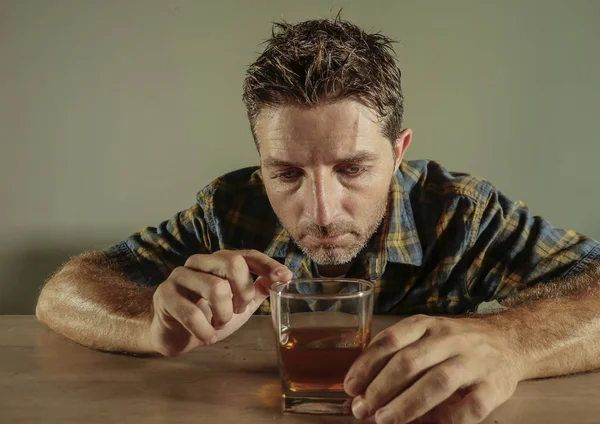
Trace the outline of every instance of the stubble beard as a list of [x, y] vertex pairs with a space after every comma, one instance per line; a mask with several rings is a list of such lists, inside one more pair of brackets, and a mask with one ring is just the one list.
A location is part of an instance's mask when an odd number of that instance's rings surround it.
[[[308, 257], [319, 266], [343, 265], [348, 263], [355, 259], [366, 246], [381, 224], [386, 214], [388, 203], [388, 196], [386, 195], [379, 203], [370, 218], [368, 224], [364, 229], [358, 228], [352, 224], [342, 223], [333, 223], [326, 226], [311, 225], [296, 229], [293, 231], [286, 229], [294, 242], [301, 250]], [[322, 237], [330, 237], [347, 233], [354, 236], [356, 240], [352, 245], [342, 246], [334, 244], [328, 245], [308, 245], [302, 242], [303, 238], [307, 236]]]

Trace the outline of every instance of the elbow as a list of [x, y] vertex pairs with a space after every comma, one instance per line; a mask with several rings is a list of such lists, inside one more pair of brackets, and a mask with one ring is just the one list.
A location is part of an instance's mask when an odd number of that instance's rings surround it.
[[68, 276], [73, 268], [77, 266], [77, 262], [78, 258], [73, 258], [59, 268], [58, 268], [54, 274], [50, 276], [42, 288], [38, 296], [35, 311], [36, 318], [41, 322], [47, 325], [52, 318], [52, 314], [57, 314], [57, 309], [61, 309], [61, 304], [65, 299], [65, 295], [69, 290], [69, 285], [65, 284], [68, 280]]
[[62, 266], [53, 276], [49, 278], [40, 291], [37, 301], [35, 311], [36, 318], [41, 322], [47, 325], [52, 318], [52, 314], [56, 312], [60, 307], [61, 301], [64, 301], [64, 296], [68, 289], [65, 284], [64, 274], [67, 266]]
[[76, 278], [74, 278], [81, 269], [82, 258], [93, 257], [90, 255], [84, 256], [73, 258], [56, 271], [47, 281], [42, 288], [39, 294], [36, 305], [35, 312], [36, 318], [42, 323], [48, 326], [59, 321], [64, 314], [69, 308], [73, 294], [77, 292]]
[[44, 321], [45, 317], [45, 313], [42, 307], [40, 307], [40, 301], [38, 300], [35, 311], [35, 315], [38, 321], [42, 323], [46, 323]]
[[50, 279], [42, 289], [38, 297], [35, 310], [35, 313], [37, 320], [45, 324], [47, 324], [48, 315], [51, 308], [49, 306], [51, 302], [51, 298], [52, 296], [49, 289], [49, 285], [53, 283]]

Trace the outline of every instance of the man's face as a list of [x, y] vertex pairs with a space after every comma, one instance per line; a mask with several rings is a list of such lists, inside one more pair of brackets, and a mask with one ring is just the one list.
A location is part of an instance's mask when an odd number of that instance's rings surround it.
[[255, 123], [264, 182], [271, 205], [281, 222], [297, 245], [313, 260], [319, 265], [340, 265], [350, 262], [362, 249], [374, 233], [385, 215], [389, 189], [392, 177], [410, 140], [410, 134], [396, 146], [396, 160], [394, 160], [390, 141], [381, 135], [375, 114], [369, 109], [354, 101], [344, 101], [312, 108], [284, 107], [262, 111]]

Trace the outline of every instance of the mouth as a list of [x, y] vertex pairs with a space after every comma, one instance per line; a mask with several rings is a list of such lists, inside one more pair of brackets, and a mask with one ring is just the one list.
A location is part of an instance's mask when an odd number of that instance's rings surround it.
[[345, 239], [349, 236], [349, 233], [345, 233], [338, 235], [334, 236], [322, 237], [317, 237], [310, 235], [305, 238], [310, 244], [317, 245], [333, 245], [341, 243]]

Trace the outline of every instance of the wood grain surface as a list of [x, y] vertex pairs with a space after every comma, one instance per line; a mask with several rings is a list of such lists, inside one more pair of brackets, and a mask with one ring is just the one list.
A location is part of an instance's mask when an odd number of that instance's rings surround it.
[[[359, 422], [350, 417], [332, 416], [285, 415], [280, 412], [280, 393], [276, 353], [270, 317], [254, 317], [241, 329], [229, 338], [213, 346], [199, 348], [179, 358], [144, 358], [97, 352], [75, 344], [48, 330], [32, 316], [0, 316], [0, 423], [191, 423], [336, 423]], [[600, 372], [569, 377], [523, 382], [509, 401], [492, 413], [485, 422], [491, 424], [546, 423], [600, 423]], [[377, 316], [374, 320], [374, 333], [400, 319], [392, 316]]]

